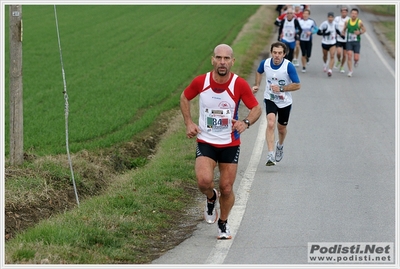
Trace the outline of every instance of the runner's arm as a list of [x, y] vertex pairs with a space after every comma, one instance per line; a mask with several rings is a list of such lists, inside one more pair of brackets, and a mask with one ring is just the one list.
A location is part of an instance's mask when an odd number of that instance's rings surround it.
[[342, 34], [338, 28], [336, 28], [336, 32], [341, 38], [345, 39], [345, 35]]
[[347, 31], [347, 26], [348, 20], [346, 21], [345, 22], [344, 26], [342, 30], [342, 35], [345, 35], [346, 29]]
[[281, 21], [278, 32], [278, 41], [281, 41], [281, 37], [283, 29], [284, 23], [286, 21]]
[[360, 35], [365, 33], [366, 31], [366, 29], [364, 25], [360, 19]]
[[300, 89], [301, 88], [301, 84], [299, 83], [291, 83], [282, 87], [284, 91], [284, 92], [295, 91]]
[[[233, 127], [232, 125], [234, 131], [236, 129], [240, 134], [251, 125], [257, 121], [261, 114], [261, 108], [249, 85], [247, 81], [242, 78], [238, 78], [236, 82], [237, 89], [241, 99], [246, 107], [250, 110], [248, 114], [245, 118], [240, 120], [236, 120], [232, 119]], [[249, 125], [243, 121], [246, 119], [249, 121]], [[257, 74], [262, 75], [258, 71]], [[241, 102], [238, 99], [237, 102]]]
[[190, 108], [190, 102], [186, 97], [183, 91], [180, 98], [180, 106], [181, 110], [184, 120], [184, 122], [186, 126], [186, 135], [188, 138], [192, 138], [196, 136], [200, 131], [199, 127], [194, 123], [191, 117]]
[[257, 72], [256, 73], [256, 77], [254, 87], [253, 85], [252, 90], [253, 94], [257, 93], [259, 89], [261, 81], [262, 75], [261, 73]]
[[328, 29], [320, 29], [317, 31], [317, 35], [325, 36], [329, 36], [330, 35], [330, 31], [327, 32], [326, 30]]
[[262, 75], [264, 72], [264, 68], [265, 60], [262, 60], [257, 70], [256, 74], [255, 83], [252, 89], [253, 94], [257, 93], [259, 89], [262, 77]]
[[288, 91], [294, 91], [299, 90], [301, 86], [299, 77], [298, 76], [296, 69], [292, 63], [289, 63], [288, 66], [287, 70], [289, 77], [292, 82], [293, 83], [289, 83], [289, 84], [282, 87], [285, 92]]
[[330, 31], [326, 32], [327, 30], [327, 25], [324, 21], [320, 26], [318, 32], [317, 30], [317, 35], [326, 36], [330, 35]]
[[250, 109], [248, 116], [245, 118], [249, 120], [250, 124], [250, 126], [254, 124], [259, 118], [261, 114], [262, 110], [260, 105], [258, 103], [257, 105]]
[[303, 30], [298, 20], [298, 19], [295, 20], [296, 34], [296, 40], [299, 40], [302, 32]]

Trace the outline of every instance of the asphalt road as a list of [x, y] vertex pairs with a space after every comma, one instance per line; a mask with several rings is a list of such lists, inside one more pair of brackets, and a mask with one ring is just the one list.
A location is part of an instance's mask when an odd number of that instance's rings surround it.
[[[396, 184], [395, 161], [396, 107], [394, 59], [390, 57], [377, 39], [370, 22], [374, 16], [360, 12], [360, 16], [367, 28], [367, 33], [362, 36], [361, 59], [351, 78], [337, 70], [329, 78], [322, 70], [321, 36], [315, 36], [312, 56], [306, 73], [301, 73], [301, 67], [297, 68], [301, 82], [301, 89], [293, 94], [294, 101], [285, 144], [283, 160], [274, 167], [265, 167], [267, 152], [264, 139], [266, 123], [264, 113], [256, 124], [243, 134], [239, 170], [235, 185], [236, 201], [229, 218], [233, 240], [216, 241], [217, 224], [200, 223], [191, 237], [152, 263], [154, 264], [178, 264], [183, 265], [206, 264], [259, 265], [308, 265], [308, 242], [395, 242], [395, 210]], [[330, 10], [339, 16], [339, 8], [334, 5], [319, 6], [311, 5], [311, 16], [319, 26]], [[251, 86], [254, 82], [254, 74], [248, 81]], [[262, 103], [262, 91], [256, 97]]]

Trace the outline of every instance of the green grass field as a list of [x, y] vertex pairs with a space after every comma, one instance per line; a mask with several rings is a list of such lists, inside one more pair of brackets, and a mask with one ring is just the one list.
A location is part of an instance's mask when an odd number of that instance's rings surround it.
[[[93, 5], [89, 6], [61, 5], [57, 9], [61, 43], [69, 100], [69, 142], [72, 153], [84, 149], [93, 149], [107, 147], [119, 142], [126, 141], [150, 125], [158, 115], [178, 105], [180, 92], [194, 73], [207, 71], [210, 67], [209, 61], [213, 48], [219, 43], [231, 43], [249, 16], [257, 10], [258, 6], [219, 6], [215, 5], [191, 6], [173, 5], [167, 6], [125, 5]], [[63, 84], [55, 20], [54, 5], [25, 5], [23, 9], [23, 68], [24, 150], [35, 155], [59, 154], [65, 152], [65, 128]], [[6, 93], [5, 108], [6, 157], [9, 153], [9, 101]], [[8, 74], [9, 59], [8, 34], [8, 6], [5, 17], [6, 25], [5, 39], [6, 49], [6, 74]], [[8, 89], [9, 80], [7, 75], [4, 89]]]
[[395, 27], [396, 29], [395, 16], [396, 6], [394, 5], [361, 5], [359, 6], [363, 11], [368, 12], [381, 16], [385, 16], [388, 18], [393, 18], [393, 20], [384, 21], [386, 20], [378, 21], [374, 22], [375, 26], [376, 27], [385, 35], [389, 42], [390, 43], [394, 46], [396, 45], [396, 34]]
[[395, 12], [396, 8], [395, 5], [359, 5], [359, 6], [362, 10], [370, 12], [378, 15], [389, 16], [395, 16]]

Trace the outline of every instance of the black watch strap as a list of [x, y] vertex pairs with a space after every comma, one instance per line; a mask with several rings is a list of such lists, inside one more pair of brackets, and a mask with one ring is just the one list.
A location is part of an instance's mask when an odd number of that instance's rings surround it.
[[250, 121], [247, 119], [244, 120], [244, 122], [249, 126], [247, 128], [251, 127], [250, 126]]

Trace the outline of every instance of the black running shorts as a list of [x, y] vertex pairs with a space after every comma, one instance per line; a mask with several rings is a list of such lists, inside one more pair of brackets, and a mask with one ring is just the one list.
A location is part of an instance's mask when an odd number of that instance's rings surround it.
[[360, 52], [360, 48], [361, 46], [360, 41], [354, 41], [350, 42], [347, 42], [346, 45], [346, 50], [349, 51], [353, 51], [355, 53], [359, 54]]
[[200, 143], [200, 141], [197, 145], [196, 154], [196, 158], [202, 156], [208, 157], [219, 163], [232, 163], [237, 164], [239, 159], [240, 147], [241, 146], [237, 146], [218, 148], [206, 143]]
[[286, 126], [288, 123], [289, 118], [292, 105], [287, 106], [282, 108], [277, 107], [277, 106], [273, 101], [266, 99], [264, 99], [264, 101], [266, 109], [266, 115], [273, 113], [276, 115], [278, 114], [278, 120], [277, 120], [279, 124]]
[[323, 50], [325, 50], [329, 51], [331, 47], [336, 47], [336, 44], [323, 44], [322, 42], [321, 46], [322, 45]]
[[342, 47], [345, 51], [346, 49], [346, 42], [337, 41], [336, 43], [336, 47]]
[[312, 57], [311, 56], [312, 46], [312, 41], [300, 41], [300, 45], [302, 56], [304, 56], [308, 58]]

